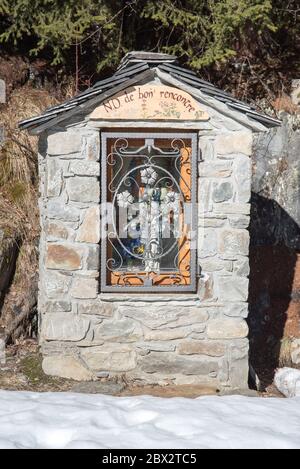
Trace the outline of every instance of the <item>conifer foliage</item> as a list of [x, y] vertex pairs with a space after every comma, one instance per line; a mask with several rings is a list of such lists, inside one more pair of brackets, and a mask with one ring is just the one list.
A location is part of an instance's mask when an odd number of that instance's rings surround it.
[[188, 65], [223, 87], [239, 88], [238, 94], [256, 93], [263, 94], [277, 92], [284, 86], [286, 77], [296, 78], [299, 65], [297, 58], [299, 51], [299, 25], [297, 16], [300, 10], [298, 0], [180, 0], [0, 0], [0, 42], [5, 51], [27, 54], [32, 61], [35, 56], [45, 59], [53, 66], [62, 67], [70, 73], [78, 72], [82, 76], [91, 76], [95, 71], [109, 73], [128, 50], [145, 50], [172, 53], [179, 56], [183, 64]]

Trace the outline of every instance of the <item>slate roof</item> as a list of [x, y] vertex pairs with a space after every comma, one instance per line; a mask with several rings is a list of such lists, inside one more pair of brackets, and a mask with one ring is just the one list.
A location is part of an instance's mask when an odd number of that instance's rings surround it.
[[43, 114], [21, 121], [18, 126], [22, 129], [33, 129], [44, 124], [51, 126], [52, 119], [67, 117], [86, 105], [93, 102], [95, 98], [103, 100], [130, 86], [135, 84], [151, 75], [151, 69], [156, 68], [174, 78], [179, 82], [183, 84], [188, 85], [200, 91], [205, 96], [213, 98], [220, 102], [225, 104], [229, 109], [240, 112], [249, 118], [262, 124], [266, 127], [271, 127], [281, 125], [281, 121], [258, 112], [255, 108], [235, 98], [230, 94], [217, 88], [209, 82], [198, 78], [195, 72], [178, 65], [178, 59], [174, 56], [169, 55], [144, 52], [130, 52], [123, 58], [117, 71], [109, 78], [97, 82], [90, 88], [59, 105], [46, 109]]

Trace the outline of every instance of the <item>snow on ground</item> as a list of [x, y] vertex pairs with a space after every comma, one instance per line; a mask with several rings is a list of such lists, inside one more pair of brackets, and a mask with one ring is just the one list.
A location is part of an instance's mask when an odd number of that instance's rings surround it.
[[167, 448], [300, 448], [300, 399], [251, 398], [238, 396], [219, 397], [215, 396], [201, 397], [197, 399], [173, 398], [167, 399], [147, 396], [129, 397], [117, 397], [68, 393], [39, 393], [0, 391], [0, 448]]
[[277, 371], [275, 377], [274, 381], [276, 386], [282, 394], [289, 398], [294, 397], [300, 397], [300, 370], [289, 368], [282, 368]]

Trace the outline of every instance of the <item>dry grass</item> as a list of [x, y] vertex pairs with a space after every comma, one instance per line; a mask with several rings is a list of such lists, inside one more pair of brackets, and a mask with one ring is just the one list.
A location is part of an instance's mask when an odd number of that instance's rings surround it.
[[[5, 141], [0, 150], [0, 228], [3, 232], [6, 242], [17, 243], [19, 252], [14, 280], [6, 296], [1, 315], [2, 323], [9, 329], [16, 316], [21, 313], [26, 300], [26, 294], [31, 290], [37, 270], [38, 260], [37, 242], [39, 235], [38, 195], [37, 138], [29, 135], [25, 132], [18, 129], [17, 125], [20, 120], [41, 113], [48, 107], [58, 102], [48, 91], [33, 89], [25, 85], [11, 94], [8, 104], [0, 108], [1, 121], [5, 127]], [[30, 325], [28, 320], [24, 331], [25, 335]], [[19, 328], [18, 335], [23, 331]]]
[[34, 239], [37, 235], [37, 138], [29, 135], [25, 132], [18, 129], [18, 122], [26, 117], [41, 113], [47, 107], [57, 102], [47, 91], [31, 89], [27, 86], [13, 92], [7, 105], [1, 108], [1, 120], [5, 128], [5, 141], [0, 150], [0, 227], [7, 236], [24, 241]]
[[292, 115], [297, 114], [299, 111], [299, 107], [295, 104], [293, 102], [291, 98], [291, 97], [284, 93], [283, 93], [275, 99], [272, 103], [272, 105], [274, 109], [277, 113], [280, 111], [284, 111]]
[[292, 339], [289, 337], [284, 337], [281, 342], [280, 348], [279, 365], [281, 367], [291, 367], [293, 366], [291, 357], [292, 347]]

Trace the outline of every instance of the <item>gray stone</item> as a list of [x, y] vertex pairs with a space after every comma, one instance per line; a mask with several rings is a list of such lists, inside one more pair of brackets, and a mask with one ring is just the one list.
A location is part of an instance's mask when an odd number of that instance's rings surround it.
[[80, 278], [78, 277], [73, 279], [72, 287], [70, 292], [72, 297], [74, 298], [83, 299], [89, 299], [96, 298], [98, 294], [98, 283], [96, 279], [90, 278]]
[[199, 217], [203, 218], [206, 213], [211, 211], [212, 209], [211, 187], [212, 185], [210, 180], [206, 179], [203, 179], [198, 181], [198, 207]]
[[78, 306], [78, 313], [80, 314], [84, 314], [95, 315], [101, 318], [101, 317], [106, 318], [112, 317], [113, 314], [116, 308], [113, 304], [109, 303], [101, 302], [90, 302], [86, 301], [83, 303], [79, 303]]
[[230, 272], [233, 270], [233, 266], [232, 261], [228, 260], [221, 259], [216, 256], [214, 257], [213, 257], [202, 259], [200, 261], [201, 270], [204, 272], [213, 272], [220, 271], [224, 270]]
[[248, 277], [250, 273], [249, 257], [241, 257], [234, 261], [233, 266], [233, 270], [235, 274], [239, 276], [243, 276]]
[[297, 106], [299, 106], [300, 104], [300, 79], [293, 79], [291, 85], [292, 90], [291, 97], [292, 102]]
[[219, 243], [218, 241], [219, 252], [223, 258], [236, 259], [236, 256], [242, 255], [243, 256], [247, 256], [249, 252], [249, 248], [250, 238], [248, 230], [224, 229], [219, 233]]
[[41, 351], [44, 357], [45, 356], [76, 356], [78, 355], [77, 346], [78, 343], [74, 342], [56, 341], [46, 341], [42, 340], [40, 341], [41, 345]]
[[47, 153], [53, 156], [57, 155], [58, 156], [81, 152], [82, 138], [80, 131], [76, 133], [66, 132], [56, 132], [48, 136], [47, 144], [48, 143]]
[[219, 183], [214, 183], [213, 190], [213, 201], [216, 203], [229, 201], [233, 196], [233, 188], [231, 183], [229, 182], [223, 182]]
[[139, 323], [127, 318], [122, 319], [110, 320], [104, 320], [102, 324], [98, 327], [97, 332], [97, 338], [101, 338], [106, 342], [113, 342], [126, 343], [135, 342], [138, 340], [140, 340], [143, 335], [142, 329]]
[[231, 214], [238, 215], [236, 214], [250, 215], [250, 204], [245, 204], [230, 202], [223, 202], [221, 203], [215, 204], [213, 205], [213, 209], [214, 213], [218, 214], [222, 214], [224, 215], [226, 214], [231, 215]]
[[70, 232], [68, 228], [62, 223], [56, 221], [52, 221], [48, 220], [45, 225], [45, 228], [44, 228], [46, 236], [48, 241], [53, 240], [66, 240], [71, 237], [70, 236]]
[[213, 357], [221, 357], [225, 354], [226, 348], [225, 343], [214, 341], [216, 340], [209, 341], [185, 340], [187, 341], [182, 341], [179, 345], [177, 349], [179, 354], [184, 355], [205, 355]]
[[215, 286], [214, 277], [212, 273], [209, 273], [203, 272], [198, 283], [197, 296], [202, 303], [203, 304], [206, 302], [211, 302], [217, 299], [216, 291]]
[[219, 157], [224, 157], [224, 156], [238, 153], [242, 153], [250, 156], [252, 152], [252, 133], [249, 131], [239, 131], [237, 132], [233, 132], [226, 134], [224, 134], [217, 136], [215, 144], [216, 146], [216, 152]]
[[213, 256], [217, 253], [218, 249], [217, 244], [217, 231], [212, 229], [202, 228], [201, 230], [201, 227], [198, 231], [198, 254], [201, 259]]
[[[186, 337], [190, 334], [192, 330], [191, 327], [178, 327], [180, 328], [167, 329], [169, 328], [161, 329], [160, 330], [154, 329], [155, 330], [148, 329], [144, 331], [144, 339], [147, 341], [166, 341], [180, 339]], [[202, 328], [205, 329], [205, 327]]]
[[47, 313], [66, 312], [70, 312], [72, 310], [72, 306], [71, 302], [62, 300], [61, 301], [57, 300], [58, 301], [48, 301], [44, 304], [43, 309], [44, 312]]
[[71, 284], [72, 277], [66, 273], [67, 274], [57, 272], [47, 271], [47, 275], [43, 279], [44, 281], [46, 293], [49, 298], [56, 298], [61, 295], [65, 296], [68, 292]]
[[225, 316], [234, 317], [238, 317], [247, 318], [248, 316], [248, 303], [241, 303], [236, 302], [232, 303], [228, 303], [226, 304], [222, 307], [222, 311]]
[[97, 270], [77, 270], [75, 273], [77, 278], [94, 279], [96, 279], [98, 282], [99, 276], [99, 271]]
[[6, 350], [5, 352], [6, 346], [5, 341], [5, 337], [4, 330], [3, 332], [0, 328], [0, 365], [5, 365], [6, 363]]
[[248, 298], [248, 292], [249, 280], [245, 277], [231, 276], [227, 276], [219, 275], [218, 280], [219, 278], [219, 299], [222, 301], [237, 302], [244, 301], [246, 302]]
[[0, 80], [0, 103], [5, 103], [6, 101], [6, 88], [5, 81], [1, 79]]
[[249, 225], [250, 221], [250, 217], [249, 216], [241, 215], [235, 215], [237, 216], [232, 215], [228, 217], [229, 223], [232, 228], [241, 229], [247, 229]]
[[207, 162], [201, 162], [199, 165], [199, 174], [200, 178], [208, 177], [211, 178], [226, 178], [231, 176], [232, 172], [232, 161], [216, 161], [212, 164], [211, 162], [205, 163]]
[[97, 378], [101, 379], [110, 377], [109, 376], [109, 372], [105, 372], [104, 371], [100, 372], [96, 372], [95, 374], [97, 377]]
[[234, 391], [232, 388], [224, 388], [220, 390], [219, 396], [238, 396], [249, 397], [254, 398], [261, 397], [261, 396], [258, 391], [252, 390], [247, 388], [241, 389], [236, 389], [235, 387]]
[[296, 365], [300, 365], [300, 339], [294, 339], [292, 340], [291, 351], [291, 359], [293, 364]]
[[229, 367], [228, 358], [226, 355], [222, 361], [218, 377], [220, 385], [226, 387], [230, 386], [229, 381], [230, 377], [229, 376]]
[[89, 382], [74, 384], [70, 390], [72, 392], [78, 393], [97, 394], [111, 395], [114, 396], [119, 395], [123, 391], [125, 387], [125, 383], [117, 383], [108, 381], [104, 382], [99, 382], [95, 381], [93, 382]]
[[189, 336], [189, 338], [197, 341], [200, 341], [205, 339], [205, 331], [201, 332], [200, 331], [198, 332], [192, 332]]
[[81, 350], [81, 357], [90, 369], [97, 371], [124, 372], [132, 370], [136, 367], [136, 352], [126, 345], [116, 344], [106, 344], [102, 346], [92, 347]]
[[151, 329], [166, 328], [176, 328], [193, 324], [206, 322], [209, 317], [207, 311], [196, 307], [168, 308], [162, 308], [160, 311], [158, 308], [140, 309], [142, 308], [126, 307], [120, 306], [118, 310], [122, 316], [130, 317], [140, 322], [144, 325]]
[[62, 244], [53, 243], [47, 244], [46, 251], [45, 264], [48, 269], [74, 271], [82, 268], [81, 257], [82, 259], [82, 249], [74, 244]]
[[86, 212], [82, 223], [78, 231], [77, 241], [82, 242], [97, 244], [100, 240], [100, 210], [99, 206], [94, 206], [88, 208]]
[[63, 181], [62, 170], [57, 159], [53, 159], [49, 159], [47, 166], [47, 193], [48, 197], [58, 197], [61, 193]]
[[252, 169], [251, 164], [252, 163], [250, 158], [244, 155], [239, 155], [235, 157], [233, 167], [233, 172], [236, 183], [237, 189], [237, 201], [241, 203], [246, 203], [250, 201], [251, 195], [251, 173]]
[[218, 228], [223, 226], [226, 222], [226, 216], [208, 216], [209, 214], [207, 213], [203, 216], [201, 215], [198, 220], [198, 225], [199, 227], [210, 228]]
[[54, 199], [50, 199], [47, 204], [47, 216], [51, 219], [56, 219], [73, 222], [74, 221], [79, 221], [80, 217], [80, 213], [78, 209], [75, 207], [68, 205], [65, 204], [64, 200]]
[[42, 365], [43, 370], [47, 375], [59, 377], [81, 381], [89, 381], [93, 379], [93, 373], [86, 368], [77, 358], [70, 356], [56, 356], [56, 355], [52, 357], [50, 356], [44, 358]]
[[172, 343], [160, 342], [146, 342], [142, 343], [137, 343], [136, 345], [137, 349], [141, 349], [141, 350], [149, 352], [153, 351], [160, 352], [170, 352], [175, 351], [176, 346]]
[[229, 374], [231, 386], [232, 389], [248, 389], [249, 364], [248, 350], [249, 352], [248, 340], [244, 346], [239, 349], [234, 343], [230, 344], [229, 353]]
[[89, 245], [88, 247], [88, 251], [86, 261], [86, 269], [89, 270], [98, 270], [99, 268], [100, 256], [100, 252], [99, 245], [95, 245], [93, 246]]
[[100, 176], [100, 165], [98, 162], [90, 161], [78, 160], [70, 163], [69, 170], [70, 173], [77, 176]]
[[6, 138], [5, 128], [3, 124], [1, 122], [0, 125], [0, 147], [3, 144]]
[[72, 341], [77, 342], [82, 340], [85, 338], [90, 327], [90, 321], [86, 317], [82, 317], [72, 314], [56, 313], [46, 315], [42, 318], [41, 329], [41, 333], [42, 337], [46, 340], [63, 341]]
[[104, 344], [104, 342], [103, 338], [99, 337], [99, 335], [98, 330], [100, 326], [103, 319], [98, 319], [97, 323], [93, 319], [93, 317], [89, 317], [89, 318], [91, 322], [90, 327], [84, 339], [83, 338], [80, 342], [76, 342], [77, 350], [82, 347], [83, 348], [85, 348], [93, 346], [100, 346]]
[[85, 139], [84, 148], [84, 156], [90, 161], [99, 161], [100, 157], [100, 133], [96, 132], [93, 136], [89, 136], [89, 137]]
[[[257, 135], [255, 145], [253, 159], [253, 167], [252, 190], [255, 194], [253, 198], [253, 232], [257, 243], [264, 244], [266, 239], [272, 240], [272, 244], [281, 244], [296, 250], [300, 251], [300, 234], [298, 228], [300, 224], [300, 176], [299, 157], [300, 135], [299, 129], [300, 117], [299, 113], [294, 115], [281, 112], [282, 125], [266, 132]], [[264, 219], [262, 224], [261, 219], [262, 212]]]
[[211, 339], [228, 339], [243, 338], [247, 337], [249, 331], [247, 324], [245, 320], [241, 318], [231, 318], [227, 317], [227, 318], [222, 317], [220, 318], [211, 320], [208, 324], [207, 329], [207, 337]]
[[66, 187], [69, 198], [73, 201], [78, 202], [88, 203], [90, 202], [95, 203], [99, 203], [100, 199], [100, 187], [99, 182], [96, 178], [88, 177], [79, 177], [75, 176], [77, 177], [68, 178], [66, 182]]
[[194, 357], [189, 357], [177, 355], [174, 353], [162, 353], [152, 352], [149, 354], [140, 358], [139, 363], [141, 370], [147, 373], [157, 373], [174, 376], [174, 374], [193, 375], [207, 375], [210, 373], [218, 371], [219, 365], [217, 361], [213, 359], [205, 358], [200, 356]]
[[203, 161], [211, 161], [215, 159], [215, 153], [214, 140], [203, 137], [200, 137], [199, 142], [199, 149], [201, 153], [201, 157]]

